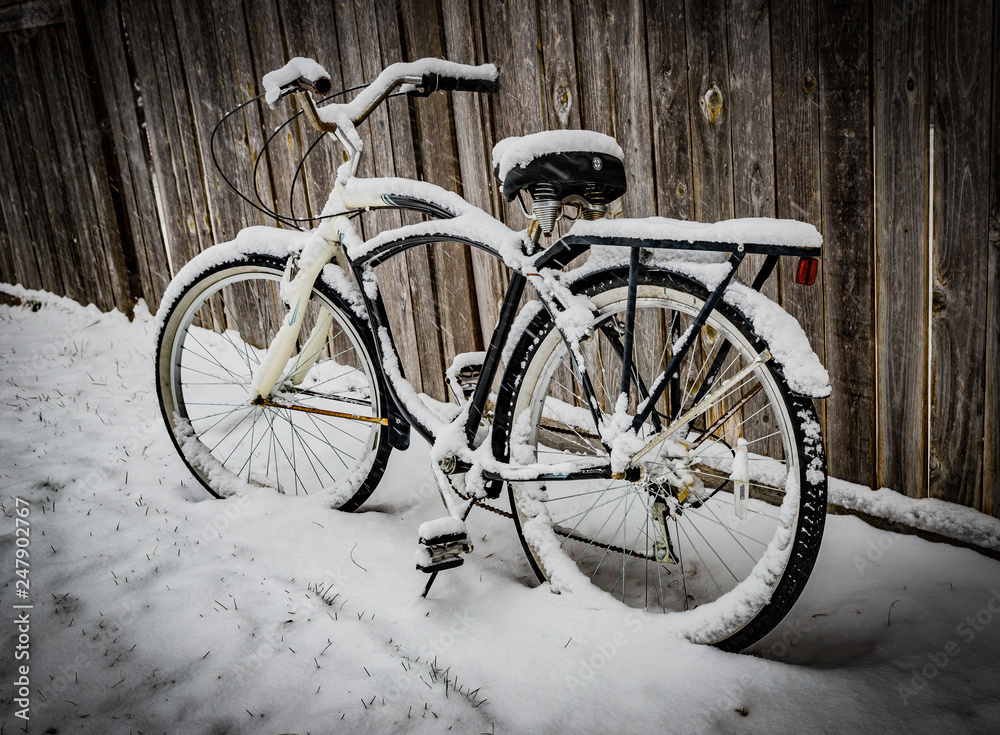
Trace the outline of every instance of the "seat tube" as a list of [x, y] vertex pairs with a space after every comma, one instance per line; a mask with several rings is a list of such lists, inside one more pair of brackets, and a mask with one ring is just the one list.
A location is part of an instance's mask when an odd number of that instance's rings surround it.
[[630, 260], [627, 295], [626, 322], [622, 360], [621, 394], [626, 396], [626, 401], [629, 393], [633, 359], [633, 349], [639, 264], [641, 248], [633, 247], [630, 253]]

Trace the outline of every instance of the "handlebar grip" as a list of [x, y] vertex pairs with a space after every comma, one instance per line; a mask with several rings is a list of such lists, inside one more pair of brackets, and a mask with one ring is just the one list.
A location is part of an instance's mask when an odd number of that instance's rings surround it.
[[453, 77], [431, 73], [422, 75], [422, 88], [421, 95], [427, 95], [435, 91], [453, 91], [487, 93], [491, 94], [499, 91], [499, 76], [495, 79], [476, 79]]
[[301, 76], [294, 84], [298, 89], [307, 90], [321, 96], [329, 94], [332, 90], [332, 81], [327, 77], [319, 77], [315, 80], [311, 80]]

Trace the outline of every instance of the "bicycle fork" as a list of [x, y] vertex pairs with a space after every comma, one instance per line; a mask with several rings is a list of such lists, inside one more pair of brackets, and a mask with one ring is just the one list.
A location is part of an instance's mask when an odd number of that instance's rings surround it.
[[[306, 263], [291, 282], [293, 290], [287, 313], [277, 334], [268, 347], [267, 351], [253, 377], [249, 397], [251, 401], [267, 400], [295, 352], [304, 316], [314, 284], [323, 268], [334, 259], [340, 262], [344, 257], [340, 244], [321, 237], [317, 237], [303, 249], [299, 260]], [[299, 385], [316, 361], [322, 348], [333, 317], [327, 309], [322, 308], [320, 317], [312, 329], [300, 353], [306, 358], [298, 364], [291, 380], [294, 385]]]

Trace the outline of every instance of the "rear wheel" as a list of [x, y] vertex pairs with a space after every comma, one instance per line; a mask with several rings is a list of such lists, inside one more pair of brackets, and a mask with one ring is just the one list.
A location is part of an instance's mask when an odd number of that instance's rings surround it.
[[[628, 606], [649, 611], [684, 613], [691, 627], [676, 619], [692, 639], [737, 651], [760, 639], [783, 618], [800, 593], [814, 564], [825, 517], [826, 475], [819, 425], [811, 400], [791, 394], [774, 360], [753, 364], [767, 347], [741, 314], [723, 302], [695, 335], [686, 357], [638, 437], [648, 439], [697, 406], [706, 407], [643, 458], [640, 481], [594, 480], [510, 484], [511, 503], [524, 549], [538, 578], [566, 588], [587, 580]], [[540, 310], [514, 349], [498, 395], [493, 452], [518, 462], [558, 463], [568, 460], [609, 460], [569, 353], [547, 313]], [[635, 338], [635, 368], [628, 408], [631, 415], [672, 356], [672, 347], [689, 330], [708, 293], [699, 285], [665, 272], [645, 272], [639, 282]], [[595, 392], [601, 421], [611, 420], [620, 387], [628, 273], [614, 272], [595, 275], [577, 286], [597, 307], [592, 336], [581, 344], [581, 358]], [[745, 461], [748, 499], [737, 501], [736, 465]]]
[[211, 494], [221, 497], [262, 486], [283, 494], [328, 496], [331, 507], [354, 510], [372, 493], [384, 470], [389, 455], [386, 392], [364, 336], [364, 325], [330, 286], [318, 279], [304, 314], [297, 349], [265, 404], [252, 402], [251, 381], [287, 310], [279, 294], [285, 262], [273, 256], [253, 253], [241, 261], [210, 267], [186, 287], [170, 308], [162, 324], [157, 350], [157, 385], [162, 413], [171, 437], [190, 469]]

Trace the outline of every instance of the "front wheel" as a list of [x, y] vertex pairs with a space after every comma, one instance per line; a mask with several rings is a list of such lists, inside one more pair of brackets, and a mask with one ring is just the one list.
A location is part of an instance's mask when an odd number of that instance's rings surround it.
[[[826, 476], [821, 434], [811, 399], [793, 395], [773, 360], [752, 365], [768, 347], [743, 315], [723, 301], [699, 332], [688, 335], [693, 344], [638, 436], [644, 440], [671, 427], [668, 438], [642, 459], [640, 480], [589, 480], [510, 484], [510, 498], [523, 548], [537, 577], [564, 589], [588, 582], [632, 608], [679, 615], [672, 619], [690, 639], [737, 651], [757, 641], [778, 624], [799, 596], [814, 564], [825, 519]], [[610, 422], [620, 390], [628, 271], [596, 273], [574, 287], [589, 297], [598, 311], [576, 357], [568, 350], [547, 313], [540, 309], [514, 348], [498, 394], [493, 447], [496, 456], [522, 463], [609, 460], [574, 363], [582, 359], [602, 423]], [[702, 286], [665, 271], [643, 272], [638, 287], [633, 376], [627, 412], [632, 415], [690, 327], [708, 295]], [[697, 407], [705, 409], [679, 427], [675, 421]]]
[[365, 326], [321, 275], [306, 306], [296, 351], [266, 402], [254, 401], [250, 383], [287, 310], [279, 294], [286, 260], [269, 254], [244, 254], [232, 262], [206, 266], [169, 305], [161, 324], [156, 355], [157, 387], [163, 418], [179, 453], [207, 491], [220, 498], [260, 487], [291, 495], [324, 495], [332, 507], [353, 511], [370, 496], [382, 475], [389, 456], [386, 390], [369, 348]]

